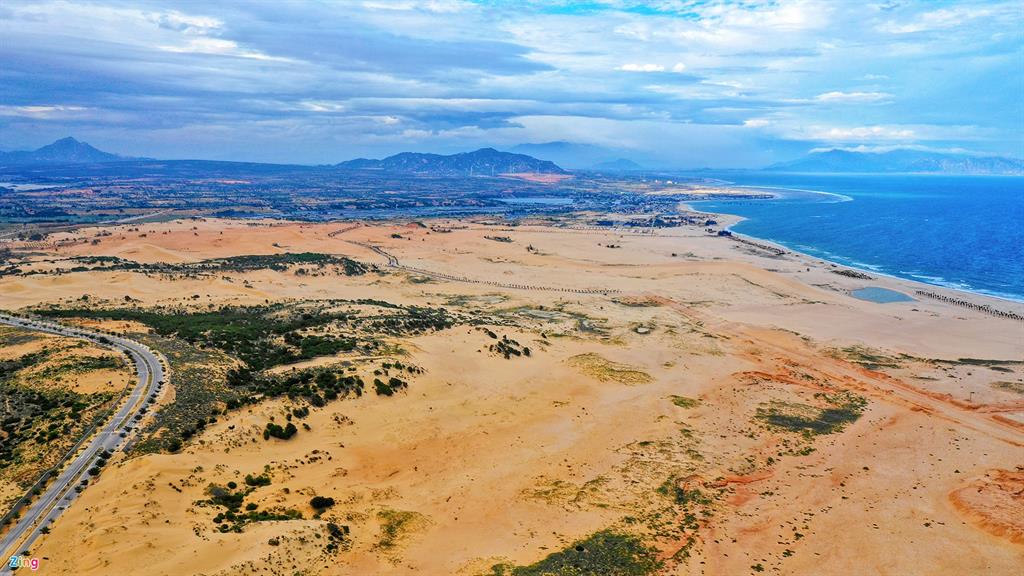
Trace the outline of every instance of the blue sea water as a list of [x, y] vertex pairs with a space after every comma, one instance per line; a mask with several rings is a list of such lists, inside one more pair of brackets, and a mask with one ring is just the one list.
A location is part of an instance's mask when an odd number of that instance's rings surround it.
[[1024, 177], [900, 175], [813, 175], [746, 173], [713, 174], [713, 176], [740, 186], [762, 187], [781, 196], [777, 199], [693, 202], [694, 209], [739, 215], [747, 219], [732, 228], [736, 232], [772, 241], [807, 254], [859, 268], [923, 282], [1024, 301]]

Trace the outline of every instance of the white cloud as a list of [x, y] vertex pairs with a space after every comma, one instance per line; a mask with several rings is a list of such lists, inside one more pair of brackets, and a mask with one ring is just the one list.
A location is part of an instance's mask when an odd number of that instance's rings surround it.
[[835, 124], [825, 117], [810, 121], [803, 113], [789, 112], [775, 112], [752, 120], [766, 119], [768, 123], [757, 126], [773, 136], [786, 140], [814, 142], [831, 147], [842, 146], [891, 146], [906, 147], [910, 145], [924, 145], [928, 142], [940, 142], [945, 144], [952, 142], [982, 141], [995, 135], [992, 128], [969, 125], [908, 124], [874, 124], [868, 125], [846, 124]]
[[349, 108], [345, 104], [340, 102], [314, 101], [307, 100], [299, 103], [299, 108], [308, 111], [322, 113], [336, 113], [345, 111]]
[[993, 15], [996, 10], [986, 7], [965, 7], [944, 8], [920, 14], [911, 20], [901, 24], [893, 21], [885, 22], [878, 28], [882, 31], [897, 34], [906, 34], [951, 28], [962, 25], [968, 21]]
[[893, 95], [882, 92], [852, 92], [832, 91], [824, 93], [818, 95], [815, 99], [820, 102], [850, 103], [865, 102], [877, 102], [890, 99]]
[[270, 61], [288, 62], [293, 60], [286, 58], [271, 56], [259, 51], [243, 49], [235, 41], [202, 36], [189, 39], [185, 44], [159, 46], [160, 50], [176, 53], [189, 53], [215, 55], [259, 60]]
[[807, 139], [833, 142], [854, 141], [870, 141], [885, 140], [890, 141], [894, 140], [907, 141], [913, 140], [919, 136], [914, 129], [897, 126], [874, 125], [874, 126], [842, 127], [832, 127], [812, 126], [806, 132]]
[[983, 153], [974, 151], [960, 147], [937, 147], [915, 144], [879, 145], [865, 145], [861, 144], [856, 146], [838, 146], [818, 147], [810, 150], [811, 153], [824, 152], [834, 150], [840, 150], [852, 152], [871, 153], [883, 153], [898, 150], [912, 150], [928, 152], [950, 153], [980, 155], [986, 155]]
[[458, 0], [408, 0], [406, 1], [367, 1], [362, 3], [363, 7], [372, 10], [405, 11], [418, 10], [435, 13], [456, 13], [464, 10], [471, 6], [470, 3]]
[[665, 67], [659, 64], [647, 63], [644, 64], [628, 63], [620, 66], [616, 69], [618, 70], [630, 72], [643, 72], [647, 73], [652, 72], [661, 72], [665, 71]]
[[666, 85], [652, 84], [644, 87], [644, 89], [654, 93], [670, 96], [677, 100], [710, 101], [719, 100], [724, 97], [731, 98], [737, 98], [741, 97], [740, 93], [733, 89], [724, 89], [720, 86], [716, 84], [706, 85], [707, 84], [689, 85]]
[[147, 14], [148, 19], [163, 28], [194, 34], [205, 34], [223, 28], [223, 23], [220, 19], [204, 16], [198, 16], [186, 14], [174, 10], [168, 12]]
[[15, 116], [35, 118], [49, 118], [68, 115], [89, 110], [89, 108], [78, 106], [50, 105], [30, 105], [18, 106], [0, 105], [0, 116]]
[[[359, 135], [400, 143], [403, 137], [431, 139], [443, 149], [445, 138], [480, 138], [474, 144], [565, 139], [587, 141], [589, 131], [603, 129], [605, 143], [661, 149], [665, 134], [728, 136], [750, 158], [778, 153], [766, 140], [772, 138], [825, 146], [888, 146], [985, 140], [1019, 148], [1019, 130], [1013, 130], [1015, 64], [1019, 61], [1020, 0], [952, 0], [940, 6], [924, 0], [885, 10], [831, 0], [597, 0], [583, 10], [549, 8], [572, 6], [568, 0], [532, 0], [521, 3], [426, 0], [361, 0], [293, 6], [288, 3], [196, 4], [134, 4], [121, 1], [0, 0], [0, 33], [13, 56], [2, 63], [29, 77], [41, 68], [82, 93], [63, 99], [63, 86], [21, 90], [0, 107], [6, 140], [33, 133], [47, 116], [56, 126], [68, 119], [82, 125], [140, 126], [138, 131], [190, 122], [208, 123], [247, 136], [259, 118], [282, 118], [281, 131], [304, 143], [280, 152], [286, 158], [323, 154], [319, 139], [336, 138], [340, 149], [359, 151], [368, 145]], [[71, 106], [13, 106], [57, 102], [98, 106], [87, 111]], [[123, 95], [111, 95], [108, 86], [122, 81], [134, 89]], [[708, 151], [696, 146], [671, 154], [707, 157]], [[251, 141], [211, 150], [254, 150]], [[986, 106], [977, 106], [977, 86], [986, 86]], [[140, 105], [135, 92], [154, 99], [154, 105]], [[911, 37], [910, 32], [928, 29], [939, 32]], [[272, 147], [256, 152], [272, 158]]]

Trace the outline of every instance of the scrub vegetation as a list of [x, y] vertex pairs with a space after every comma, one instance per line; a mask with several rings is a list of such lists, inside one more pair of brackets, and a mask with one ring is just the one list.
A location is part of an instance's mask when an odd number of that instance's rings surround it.
[[631, 576], [643, 576], [655, 573], [663, 565], [656, 557], [656, 551], [634, 536], [609, 530], [604, 530], [593, 534], [533, 564], [525, 566], [516, 566], [508, 564], [493, 565], [489, 576], [596, 576], [600, 575]]

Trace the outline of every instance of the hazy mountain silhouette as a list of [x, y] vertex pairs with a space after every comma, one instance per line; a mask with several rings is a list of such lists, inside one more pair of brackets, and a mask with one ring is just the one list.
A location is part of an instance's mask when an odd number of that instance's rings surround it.
[[113, 162], [138, 159], [136, 158], [125, 157], [99, 150], [87, 143], [77, 140], [72, 137], [66, 137], [32, 151], [22, 151], [0, 152], [0, 164], [60, 164]]
[[775, 164], [765, 169], [773, 171], [802, 172], [906, 173], [983, 174], [994, 174], [1015, 175], [1024, 174], [1024, 161], [1011, 158], [992, 156], [986, 157], [962, 154], [932, 152], [904, 149], [899, 149], [886, 152], [859, 152], [834, 149], [827, 151], [812, 153], [797, 160]]
[[379, 170], [391, 172], [444, 176], [467, 175], [477, 175], [486, 176], [513, 173], [552, 173], [559, 174], [567, 172], [553, 162], [542, 160], [526, 155], [498, 151], [492, 148], [483, 148], [476, 151], [449, 155], [404, 152], [379, 160], [361, 158], [339, 163], [335, 166], [343, 169], [364, 170]]
[[617, 159], [598, 163], [593, 166], [592, 169], [598, 171], [618, 172], [625, 171], [636, 171], [645, 169], [643, 166], [633, 161], [626, 158], [619, 158]]

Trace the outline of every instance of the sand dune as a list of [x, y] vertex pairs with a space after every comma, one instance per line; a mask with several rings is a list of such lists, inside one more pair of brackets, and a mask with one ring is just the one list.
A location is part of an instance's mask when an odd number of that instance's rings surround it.
[[[444, 220], [431, 223], [450, 233], [403, 225], [281, 224], [255, 226], [211, 220], [138, 225], [145, 238], [115, 226], [99, 245], [75, 247], [68, 252], [195, 260], [234, 255], [308, 251], [347, 255], [386, 271], [351, 277], [265, 270], [195, 279], [102, 272], [0, 278], [0, 308], [72, 301], [84, 294], [114, 303], [129, 295], [143, 305], [180, 304], [200, 308], [225, 304], [341, 298], [436, 306], [508, 320], [485, 327], [531, 347], [531, 356], [506, 359], [487, 348], [493, 340], [472, 325], [401, 339], [403, 359], [425, 369], [399, 396], [339, 401], [313, 411], [292, 440], [262, 439], [263, 425], [297, 404], [284, 398], [233, 411], [208, 427], [179, 454], [145, 455], [111, 465], [58, 522], [33, 554], [46, 557], [49, 574], [97, 574], [123, 570], [141, 574], [488, 574], [496, 563], [530, 564], [596, 531], [610, 528], [635, 532], [652, 543], [668, 574], [738, 574], [760, 569], [781, 574], [1016, 574], [1024, 559], [1014, 515], [1024, 430], [1010, 422], [1019, 412], [1012, 386], [993, 387], [993, 381], [1022, 382], [1024, 366], [990, 362], [1024, 360], [1020, 324], [930, 299], [881, 305], [850, 298], [849, 290], [873, 284], [914, 294], [915, 284], [886, 277], [868, 281], [833, 274], [829, 266], [800, 255], [774, 257], [694, 229], [669, 229], [646, 235], [525, 225], [513, 228]], [[214, 508], [197, 505], [211, 483], [224, 484], [266, 470], [273, 482], [246, 497], [261, 507], [296, 507], [306, 520], [251, 523], [242, 533], [217, 533]], [[774, 426], [770, 416], [818, 414], [862, 400], [862, 413], [830, 433], [807, 435]], [[513, 283], [524, 289], [442, 280], [385, 268], [382, 256], [345, 240], [377, 245], [409, 266], [465, 278]], [[327, 521], [351, 528], [346, 550], [324, 552]], [[313, 495], [331, 496], [338, 504], [316, 520], [308, 503]], [[665, 495], [696, 490], [708, 500], [682, 505]], [[596, 287], [619, 290], [616, 294], [574, 294], [546, 289]], [[379, 359], [351, 358], [366, 371]]]

